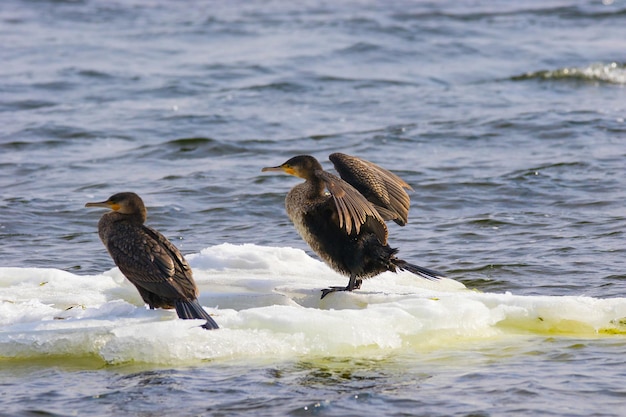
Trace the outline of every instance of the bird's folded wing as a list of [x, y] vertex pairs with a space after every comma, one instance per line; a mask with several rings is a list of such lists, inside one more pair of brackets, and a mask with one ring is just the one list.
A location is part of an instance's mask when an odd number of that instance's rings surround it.
[[157, 231], [148, 227], [144, 226], [144, 230], [152, 236], [158, 243], [160, 249], [159, 256], [155, 257], [154, 261], [161, 271], [168, 274], [170, 283], [174, 286], [182, 297], [192, 299], [198, 297], [198, 291], [193, 276], [191, 268], [181, 253], [167, 238]]
[[140, 232], [133, 234], [133, 238], [117, 239], [113, 238], [108, 241], [108, 248], [111, 255], [123, 274], [135, 285], [163, 297], [179, 298], [184, 291], [181, 287], [181, 281], [178, 277], [174, 260], [168, 249], [161, 244], [159, 237], [166, 240], [160, 233], [144, 226]]

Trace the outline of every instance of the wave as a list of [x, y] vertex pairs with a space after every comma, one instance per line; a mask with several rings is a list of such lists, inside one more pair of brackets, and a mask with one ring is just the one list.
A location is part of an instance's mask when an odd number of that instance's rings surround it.
[[593, 82], [603, 82], [613, 84], [626, 84], [626, 64], [613, 62], [608, 64], [600, 63], [593, 64], [586, 67], [579, 68], [575, 67], [568, 67], [555, 70], [544, 70], [535, 72], [531, 72], [511, 77], [513, 81], [536, 80], [573, 80]]
[[548, 335], [572, 336], [577, 338], [622, 337], [626, 332], [626, 298], [605, 299], [579, 296], [517, 296], [510, 293], [483, 293], [472, 290], [453, 280], [429, 281], [407, 273], [386, 273], [364, 282], [362, 289], [351, 293], [336, 293], [320, 300], [320, 290], [330, 285], [343, 285], [347, 280], [301, 250], [287, 247], [221, 244], [188, 256], [201, 292], [200, 302], [221, 326], [216, 332], [201, 329], [201, 321], [178, 320], [174, 311], [146, 309], [137, 292], [116, 268], [97, 275], [79, 275], [56, 269], [0, 267], [0, 362], [53, 358], [68, 360], [93, 359], [96, 364], [114, 364], [130, 362], [168, 364], [194, 363], [208, 360], [336, 356], [376, 356], [413, 351], [447, 348], [468, 341], [484, 340], [486, 344], [502, 338]]

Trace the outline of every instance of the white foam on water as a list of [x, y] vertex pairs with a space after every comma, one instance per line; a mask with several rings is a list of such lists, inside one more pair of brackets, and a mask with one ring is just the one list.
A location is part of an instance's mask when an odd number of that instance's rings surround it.
[[55, 269], [27, 268], [0, 268], [0, 358], [77, 357], [96, 357], [107, 363], [141, 362], [166, 364], [218, 359], [273, 357], [287, 358], [308, 355], [383, 355], [402, 350], [438, 349], [468, 340], [492, 340], [504, 337], [549, 334], [592, 338], [626, 334], [626, 298], [603, 299], [579, 296], [522, 296], [474, 291], [453, 280], [429, 281], [408, 273], [386, 273], [363, 282], [362, 288], [351, 293], [337, 292], [321, 300], [321, 289], [333, 285], [346, 285], [348, 280], [301, 250], [285, 247], [222, 244], [204, 249], [199, 253], [187, 256], [201, 292], [200, 302], [222, 327], [214, 332], [201, 329], [202, 320], [178, 320], [174, 311], [147, 309], [135, 289], [116, 268], [96, 276], [79, 275]]
[[565, 80], [570, 79], [594, 82], [602, 82], [622, 85], [626, 84], [626, 65], [621, 63], [613, 62], [609, 63], [596, 63], [583, 67], [567, 67], [554, 70], [546, 70], [534, 72], [530, 72], [518, 78], [562, 79]]

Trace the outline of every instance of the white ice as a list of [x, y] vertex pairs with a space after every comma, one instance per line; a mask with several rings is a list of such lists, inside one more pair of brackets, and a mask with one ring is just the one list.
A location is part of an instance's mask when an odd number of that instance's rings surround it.
[[472, 290], [453, 280], [429, 281], [407, 273], [387, 273], [364, 281], [361, 289], [350, 293], [334, 293], [321, 300], [321, 289], [333, 285], [345, 285], [347, 280], [301, 250], [285, 247], [221, 244], [187, 256], [201, 292], [200, 302], [221, 326], [220, 330], [208, 331], [201, 328], [202, 321], [178, 320], [174, 311], [147, 309], [135, 289], [116, 268], [95, 276], [79, 275], [55, 269], [25, 268], [0, 268], [0, 359], [55, 357], [94, 357], [107, 363], [142, 362], [163, 364], [196, 362], [201, 360], [276, 357], [287, 358], [308, 355], [387, 355], [395, 352], [436, 349], [469, 340], [492, 340], [504, 337], [523, 337], [546, 334], [589, 338], [600, 337], [622, 337], [626, 332], [626, 298], [603, 299], [580, 296], [518, 296], [507, 293], [484, 293]]

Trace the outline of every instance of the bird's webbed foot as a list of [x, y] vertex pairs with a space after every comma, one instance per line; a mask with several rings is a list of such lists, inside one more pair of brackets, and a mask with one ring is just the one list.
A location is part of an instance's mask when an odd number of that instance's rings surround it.
[[356, 279], [351, 277], [349, 282], [347, 286], [345, 287], [341, 287], [335, 286], [328, 288], [322, 290], [322, 294], [321, 299], [322, 299], [329, 294], [334, 292], [341, 291], [350, 291], [361, 288], [362, 280], [360, 279]]

